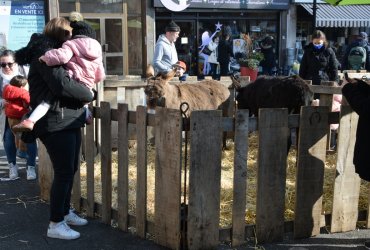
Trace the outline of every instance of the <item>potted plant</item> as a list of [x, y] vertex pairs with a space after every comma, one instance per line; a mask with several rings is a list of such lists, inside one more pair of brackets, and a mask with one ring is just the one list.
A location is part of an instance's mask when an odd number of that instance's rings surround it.
[[251, 52], [246, 55], [248, 56], [242, 57], [238, 60], [240, 67], [241, 75], [248, 75], [251, 77], [251, 81], [253, 81], [256, 79], [260, 62], [262, 61], [264, 57], [262, 53], [257, 51], [251, 51]]

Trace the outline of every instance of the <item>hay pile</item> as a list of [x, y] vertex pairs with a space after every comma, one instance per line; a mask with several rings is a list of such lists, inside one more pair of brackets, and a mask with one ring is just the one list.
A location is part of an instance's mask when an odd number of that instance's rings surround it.
[[[234, 150], [232, 141], [227, 143], [230, 150], [224, 151], [222, 157], [221, 184], [220, 227], [226, 227], [231, 226], [232, 210], [233, 199], [232, 195], [233, 191], [233, 168]], [[245, 222], [248, 224], [255, 224], [256, 206], [257, 171], [256, 166], [257, 162], [258, 144], [258, 137], [255, 133], [250, 136], [249, 143], [247, 179], [247, 201]], [[285, 220], [294, 220], [295, 187], [296, 163], [296, 149], [291, 149], [288, 156], [285, 203]], [[327, 154], [325, 166], [324, 181], [323, 214], [331, 213], [335, 177], [336, 153], [332, 154]], [[148, 220], [153, 221], [154, 215], [155, 150], [154, 146], [148, 148], [148, 170], [147, 174], [148, 178], [147, 203], [147, 208]], [[136, 193], [136, 146], [129, 147], [129, 213], [135, 215]], [[117, 209], [117, 152], [112, 152], [112, 207]], [[100, 162], [95, 162], [95, 201], [101, 204], [101, 179]], [[367, 199], [368, 188], [366, 183], [362, 181], [360, 194], [359, 209], [363, 210], [367, 209], [368, 197]], [[86, 197], [86, 164], [81, 164], [81, 192], [83, 197]]]

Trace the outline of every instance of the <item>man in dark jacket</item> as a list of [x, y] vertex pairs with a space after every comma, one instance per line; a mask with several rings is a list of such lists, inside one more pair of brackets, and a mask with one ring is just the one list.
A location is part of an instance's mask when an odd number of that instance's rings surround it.
[[355, 41], [352, 42], [347, 48], [343, 58], [342, 66], [342, 70], [349, 69], [350, 69], [350, 67], [348, 59], [349, 54], [352, 48], [359, 46], [364, 48], [366, 51], [366, 57], [365, 66], [364, 68], [368, 71], [370, 71], [370, 47], [368, 41], [368, 36], [366, 32], [360, 32], [360, 33]]

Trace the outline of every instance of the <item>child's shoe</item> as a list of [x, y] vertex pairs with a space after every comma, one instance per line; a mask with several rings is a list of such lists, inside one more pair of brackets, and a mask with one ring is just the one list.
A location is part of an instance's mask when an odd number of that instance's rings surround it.
[[88, 125], [92, 124], [93, 120], [93, 115], [89, 108], [86, 108], [86, 119], [85, 121], [87, 125]]
[[18, 124], [12, 127], [12, 130], [15, 132], [25, 132], [32, 131], [34, 126], [34, 122], [29, 119], [25, 119], [27, 120], [24, 120]]
[[10, 163], [9, 164], [9, 179], [11, 179], [12, 180], [17, 178], [18, 176], [18, 166], [16, 164]]
[[27, 180], [35, 180], [36, 178], [36, 174], [35, 167], [33, 166], [28, 166], [27, 169]]

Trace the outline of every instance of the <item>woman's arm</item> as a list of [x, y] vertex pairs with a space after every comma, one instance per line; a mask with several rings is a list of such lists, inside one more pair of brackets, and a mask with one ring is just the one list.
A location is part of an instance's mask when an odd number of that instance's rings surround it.
[[58, 97], [65, 97], [74, 99], [84, 103], [92, 102], [93, 97], [89, 89], [82, 84], [70, 78], [65, 70], [62, 66], [58, 66], [50, 67], [44, 63], [38, 62], [35, 65], [42, 78], [46, 82], [48, 87], [53, 94]]

